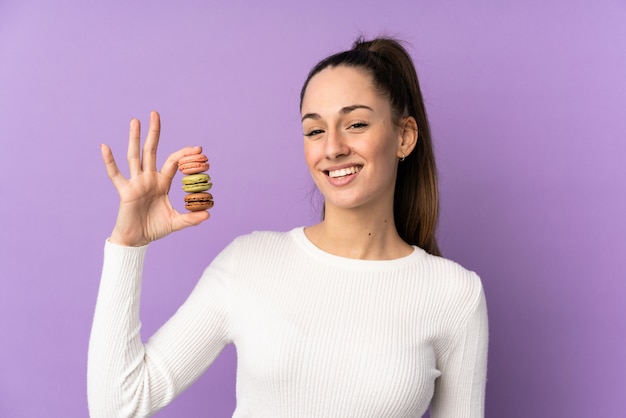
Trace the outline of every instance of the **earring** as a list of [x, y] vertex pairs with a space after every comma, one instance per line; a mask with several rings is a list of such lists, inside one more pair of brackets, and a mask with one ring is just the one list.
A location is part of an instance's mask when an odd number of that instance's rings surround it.
[[402, 157], [398, 160], [401, 162], [405, 160], [405, 156], [404, 152], [401, 151], [402, 155]]

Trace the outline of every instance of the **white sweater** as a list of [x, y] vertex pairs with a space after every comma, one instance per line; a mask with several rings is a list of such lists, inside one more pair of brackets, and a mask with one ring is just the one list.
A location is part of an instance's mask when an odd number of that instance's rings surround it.
[[400, 259], [381, 261], [347, 259], [321, 251], [306, 238], [302, 227], [286, 233], [260, 232], [237, 238], [209, 265], [186, 302], [167, 323], [143, 345], [140, 336], [139, 304], [142, 269], [146, 247], [132, 248], [106, 243], [104, 264], [89, 349], [88, 376], [89, 407], [92, 418], [146, 416], [165, 406], [199, 377], [227, 344], [234, 343], [238, 354], [237, 383], [237, 405], [233, 417], [315, 417], [421, 417], [431, 403], [431, 418], [483, 417], [488, 333], [486, 304], [479, 276], [448, 260], [430, 255], [415, 246], [413, 253]]

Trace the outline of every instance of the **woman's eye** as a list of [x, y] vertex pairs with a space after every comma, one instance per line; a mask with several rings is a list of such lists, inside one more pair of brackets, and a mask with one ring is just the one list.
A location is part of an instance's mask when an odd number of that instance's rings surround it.
[[350, 128], [355, 129], [360, 129], [364, 128], [368, 126], [368, 124], [364, 122], [357, 122], [350, 125]]
[[320, 129], [315, 129], [304, 133], [305, 136], [310, 137], [318, 135], [323, 133], [324, 131]]

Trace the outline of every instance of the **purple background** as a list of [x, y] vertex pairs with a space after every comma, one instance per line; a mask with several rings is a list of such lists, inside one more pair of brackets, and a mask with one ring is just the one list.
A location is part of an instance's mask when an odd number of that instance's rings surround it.
[[[442, 209], [439, 237], [444, 254], [482, 275], [489, 305], [491, 331], [487, 417], [623, 417], [626, 410], [626, 270], [624, 265], [626, 245], [626, 6], [624, 1], [390, 1], [245, 2], [241, 1], [110, 1], [104, 2], [3, 0], [0, 4], [0, 213], [2, 228], [0, 235], [0, 417], [86, 417], [86, 355], [104, 244], [114, 222], [118, 198], [101, 165], [99, 143], [109, 143], [124, 167], [129, 118], [147, 120], [150, 109], [160, 110], [163, 125], [160, 160], [185, 145], [203, 145], [210, 158], [216, 203], [211, 222], [152, 244], [147, 261], [142, 308], [143, 334], [146, 338], [181, 304], [208, 262], [236, 235], [260, 229], [284, 230], [317, 220], [317, 199], [303, 161], [298, 92], [308, 69], [323, 56], [349, 47], [356, 35], [395, 34], [409, 42], [421, 79], [434, 134], [441, 177]], [[161, 417], [228, 417], [234, 409], [234, 349], [228, 348], [209, 371], [191, 388], [160, 413]], [[171, 197], [180, 209], [183, 194], [175, 183]]]

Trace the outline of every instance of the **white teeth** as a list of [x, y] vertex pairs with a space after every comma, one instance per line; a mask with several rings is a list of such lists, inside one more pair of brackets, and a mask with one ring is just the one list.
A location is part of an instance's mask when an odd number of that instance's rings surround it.
[[335, 178], [338, 177], [342, 177], [348, 175], [357, 173], [359, 171], [359, 167], [355, 166], [351, 167], [337, 170], [332, 170], [328, 172], [329, 177]]

